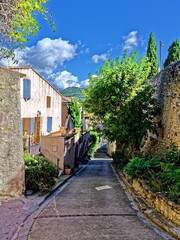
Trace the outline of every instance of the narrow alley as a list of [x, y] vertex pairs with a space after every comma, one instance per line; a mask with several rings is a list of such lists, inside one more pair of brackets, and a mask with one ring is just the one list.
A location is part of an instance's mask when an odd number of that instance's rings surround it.
[[[168, 238], [165, 233], [164, 236], [158, 234], [158, 230], [155, 228], [154, 230], [149, 227], [148, 221], [144, 222], [140, 219], [138, 210], [134, 208], [132, 203], [128, 198], [123, 189], [115, 173], [111, 164], [111, 160], [104, 157], [106, 155], [98, 154], [94, 160], [93, 160], [73, 178], [65, 188], [44, 208], [38, 216], [34, 218], [35, 220], [31, 227], [30, 232], [27, 228], [25, 232], [29, 231], [28, 240], [35, 240], [97, 240], [111, 239], [114, 240], [151, 240], [174, 239], [172, 238]], [[21, 233], [17, 239], [26, 239]]]

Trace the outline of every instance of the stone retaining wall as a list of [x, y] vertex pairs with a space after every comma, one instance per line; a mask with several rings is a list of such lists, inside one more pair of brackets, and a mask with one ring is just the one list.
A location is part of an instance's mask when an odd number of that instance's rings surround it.
[[142, 181], [138, 180], [133, 180], [133, 182], [132, 186], [139, 195], [154, 209], [158, 212], [160, 213], [167, 219], [179, 226], [180, 226], [180, 205], [174, 203], [166, 199], [166, 198], [159, 194], [154, 194], [144, 185]]

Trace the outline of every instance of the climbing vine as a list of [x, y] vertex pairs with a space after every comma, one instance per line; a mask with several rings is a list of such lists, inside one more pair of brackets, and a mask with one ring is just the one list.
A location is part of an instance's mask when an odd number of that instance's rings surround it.
[[72, 99], [71, 100], [71, 104], [67, 106], [67, 110], [69, 115], [70, 115], [75, 128], [77, 128], [81, 127], [81, 113], [80, 108], [76, 99], [74, 98]]

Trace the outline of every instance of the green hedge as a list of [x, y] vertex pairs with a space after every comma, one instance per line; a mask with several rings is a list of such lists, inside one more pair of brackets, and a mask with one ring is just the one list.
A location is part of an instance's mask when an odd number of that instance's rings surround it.
[[54, 177], [56, 176], [57, 172], [57, 168], [55, 164], [53, 162], [46, 158], [45, 157], [33, 156], [29, 154], [25, 154], [24, 156], [25, 164], [25, 178], [26, 190], [30, 189], [33, 190], [37, 190], [48, 191], [51, 189], [55, 182]]

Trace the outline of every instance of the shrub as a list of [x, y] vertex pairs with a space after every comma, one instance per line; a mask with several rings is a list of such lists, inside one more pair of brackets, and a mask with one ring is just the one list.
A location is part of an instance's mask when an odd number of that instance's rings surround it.
[[92, 157], [93, 157], [95, 152], [97, 151], [99, 142], [99, 137], [97, 132], [93, 131], [90, 132], [91, 143], [90, 147], [88, 151], [88, 154]]
[[148, 161], [145, 160], [147, 159], [137, 157], [135, 158], [130, 160], [130, 161], [126, 166], [123, 171], [131, 177], [131, 179], [142, 177], [143, 179], [143, 177], [146, 173], [149, 165]]
[[178, 148], [174, 145], [173, 144], [170, 148], [163, 153], [162, 154], [158, 154], [159, 161], [166, 163], [172, 163], [176, 166], [180, 166], [180, 150], [178, 150]]
[[129, 163], [125, 166], [124, 171], [126, 173], [127, 173], [131, 180], [135, 178], [139, 178], [145, 180], [146, 184], [150, 187], [153, 192], [161, 192], [171, 199], [173, 201], [180, 204], [180, 151], [174, 146], [169, 149], [163, 153], [155, 154], [151, 159], [141, 158], [137, 158], [131, 159]]
[[26, 189], [36, 190], [40, 190], [45, 191], [50, 190], [54, 184], [55, 183], [54, 178], [57, 172], [57, 168], [55, 164], [53, 163], [48, 159], [44, 157], [33, 156], [29, 154], [25, 154], [24, 156], [25, 164], [25, 177]]
[[122, 151], [119, 150], [113, 153], [112, 154], [113, 162], [117, 168], [118, 167], [122, 169], [127, 163], [128, 163], [129, 159], [127, 155], [124, 155], [126, 154]]

